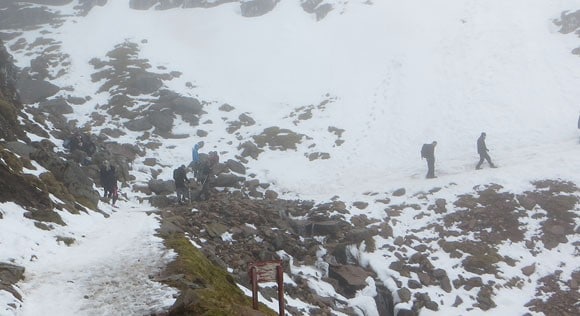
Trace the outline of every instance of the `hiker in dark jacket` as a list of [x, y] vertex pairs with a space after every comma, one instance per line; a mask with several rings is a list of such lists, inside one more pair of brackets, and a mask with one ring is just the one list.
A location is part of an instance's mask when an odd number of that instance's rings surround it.
[[105, 160], [100, 170], [100, 176], [101, 184], [104, 189], [104, 196], [107, 200], [112, 198], [112, 205], [114, 206], [118, 198], [117, 178], [116, 174], [116, 170], [114, 166], [110, 165], [109, 161]]
[[477, 151], [480, 157], [480, 159], [476, 167], [477, 170], [481, 169], [481, 166], [485, 159], [493, 169], [495, 166], [492, 162], [490, 157], [488, 153], [489, 150], [487, 149], [485, 141], [486, 136], [486, 132], [482, 132], [480, 136], [477, 140]]
[[437, 143], [438, 142], [434, 141], [430, 144], [425, 144], [422, 146], [421, 153], [421, 157], [426, 159], [427, 161], [428, 171], [426, 177], [427, 178], [436, 178], [434, 174], [435, 162], [434, 150]]
[[181, 165], [180, 167], [174, 170], [173, 177], [175, 182], [177, 198], [179, 204], [183, 204], [189, 197], [189, 193], [188, 195], [189, 190], [187, 186], [189, 182], [187, 178], [186, 169], [185, 165]]

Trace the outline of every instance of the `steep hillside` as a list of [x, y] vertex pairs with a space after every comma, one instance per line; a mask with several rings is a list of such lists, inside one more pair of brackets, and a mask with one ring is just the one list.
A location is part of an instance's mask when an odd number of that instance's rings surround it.
[[[0, 3], [0, 37], [7, 45], [0, 53], [0, 126], [1, 130], [0, 219], [0, 241], [0, 302], [8, 315], [153, 314], [259, 315], [278, 308], [274, 285], [265, 283], [260, 290], [261, 312], [249, 311], [249, 266], [256, 261], [283, 260], [286, 308], [290, 315], [540, 314], [562, 315], [579, 313], [577, 252], [580, 239], [580, 172], [577, 122], [580, 78], [578, 1], [433, 1], [249, 0], [105, 1], [65, 0], [26, 0]], [[199, 144], [202, 162], [213, 152], [220, 153], [206, 192], [195, 180], [190, 183], [191, 198], [185, 206], [176, 202], [173, 169], [191, 163], [193, 144]], [[98, 171], [106, 160], [117, 168], [121, 196], [115, 207], [102, 196]], [[490, 154], [500, 168], [477, 170], [476, 138], [485, 130]], [[422, 144], [436, 140], [436, 179], [424, 180], [425, 164], [418, 153]], [[77, 137], [90, 146], [76, 149], [64, 145]]]

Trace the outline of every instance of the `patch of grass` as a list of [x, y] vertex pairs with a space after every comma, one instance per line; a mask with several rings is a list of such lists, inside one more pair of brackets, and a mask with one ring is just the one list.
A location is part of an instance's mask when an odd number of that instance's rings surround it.
[[[234, 315], [242, 315], [243, 311], [247, 311], [251, 309], [252, 303], [250, 298], [245, 296], [242, 291], [238, 288], [232, 276], [217, 267], [205, 257], [203, 253], [196, 249], [183, 234], [174, 234], [165, 238], [165, 242], [166, 246], [174, 250], [178, 255], [175, 261], [169, 264], [166, 271], [173, 275], [182, 274], [186, 281], [199, 285], [200, 288], [192, 290], [196, 298], [179, 312], [179, 315], [204, 315], [208, 316], [217, 315], [229, 316]], [[182, 282], [171, 281], [167, 281], [168, 285], [178, 288], [183, 291], [186, 289]], [[266, 315], [278, 315], [264, 305], [260, 305], [260, 312]]]
[[4, 117], [9, 121], [16, 121], [17, 116], [18, 112], [16, 108], [10, 103], [4, 100], [0, 99], [0, 114]]

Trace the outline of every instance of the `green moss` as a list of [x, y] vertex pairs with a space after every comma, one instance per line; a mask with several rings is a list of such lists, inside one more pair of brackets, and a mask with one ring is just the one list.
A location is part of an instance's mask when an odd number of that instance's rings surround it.
[[[188, 305], [184, 315], [228, 316], [235, 315], [241, 315], [243, 310], [251, 309], [252, 303], [250, 298], [246, 296], [237, 286], [232, 276], [212, 264], [199, 250], [195, 248], [183, 234], [174, 234], [165, 238], [165, 242], [168, 247], [174, 249], [178, 255], [177, 259], [168, 266], [168, 272], [175, 274], [181, 274], [185, 275], [185, 279], [190, 282], [202, 285], [203, 288], [193, 290], [199, 300], [194, 304]], [[264, 305], [260, 305], [260, 311], [265, 315], [278, 315]], [[169, 285], [179, 288], [184, 286], [180, 284], [172, 283], [168, 280]]]

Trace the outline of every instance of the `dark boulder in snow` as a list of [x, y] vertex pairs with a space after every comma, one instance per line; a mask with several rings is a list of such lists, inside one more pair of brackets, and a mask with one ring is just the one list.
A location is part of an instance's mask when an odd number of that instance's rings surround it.
[[153, 128], [153, 124], [151, 122], [148, 118], [140, 118], [133, 120], [129, 121], [124, 124], [126, 128], [132, 131], [144, 131], [149, 130]]
[[244, 165], [238, 161], [232, 159], [228, 159], [230, 160], [226, 161], [226, 165], [230, 170], [239, 174], [244, 174], [246, 173], [246, 169]]
[[150, 189], [150, 190], [156, 194], [170, 194], [175, 192], [175, 185], [173, 181], [171, 180], [167, 180], [151, 179], [148, 184]]
[[345, 295], [346, 297], [353, 298], [358, 290], [360, 290], [367, 286], [366, 280], [371, 274], [371, 273], [358, 266], [350, 265], [331, 265], [329, 269], [329, 277], [338, 280], [340, 287], [338, 290], [339, 293]]
[[244, 177], [240, 177], [232, 174], [220, 174], [213, 180], [215, 181], [211, 182], [212, 186], [219, 187], [238, 187], [240, 186], [240, 182], [244, 181], [246, 179]]
[[197, 114], [201, 114], [203, 109], [203, 105], [197, 99], [190, 97], [185, 97], [179, 96], [171, 101], [171, 106], [173, 110], [177, 113], [181, 114], [188, 113]]

